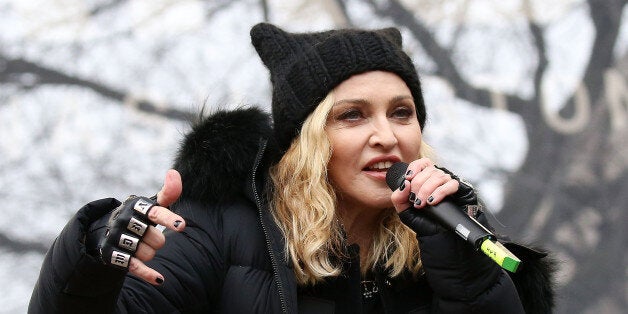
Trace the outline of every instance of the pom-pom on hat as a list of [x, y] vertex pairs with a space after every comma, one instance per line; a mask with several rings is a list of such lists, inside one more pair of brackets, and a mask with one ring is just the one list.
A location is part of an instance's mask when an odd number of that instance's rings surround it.
[[297, 135], [304, 121], [307, 117], [332, 89], [353, 75], [376, 70], [388, 71], [396, 74], [405, 81], [413, 96], [420, 126], [424, 126], [426, 115], [419, 78], [411, 59], [402, 49], [402, 39], [398, 28], [387, 28], [376, 30], [342, 29], [308, 33], [289, 33], [269, 23], [261, 23], [254, 26], [250, 33], [253, 45], [269, 72], [273, 88], [272, 105], [272, 113], [276, 138], [281, 150], [285, 151]]

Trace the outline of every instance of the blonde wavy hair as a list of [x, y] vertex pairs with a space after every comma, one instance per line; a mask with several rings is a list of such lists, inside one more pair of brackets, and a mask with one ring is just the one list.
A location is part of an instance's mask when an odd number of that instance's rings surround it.
[[[344, 232], [336, 212], [337, 204], [336, 194], [327, 177], [327, 168], [332, 152], [330, 143], [325, 131], [327, 117], [334, 103], [333, 91], [323, 100], [304, 122], [301, 131], [282, 158], [271, 170], [270, 174], [273, 185], [273, 192], [270, 199], [270, 208], [276, 221], [286, 240], [285, 250], [292, 262], [298, 285], [313, 285], [326, 277], [339, 275], [342, 270], [342, 261], [347, 258]], [[361, 272], [365, 273], [377, 265], [383, 265], [391, 278], [398, 275], [407, 269], [414, 275], [418, 275], [421, 270], [420, 252], [415, 233], [401, 222], [393, 208], [387, 208], [381, 218], [379, 228], [373, 236], [373, 242], [366, 265], [361, 265]], [[425, 144], [421, 144], [421, 156], [431, 155], [431, 148]]]

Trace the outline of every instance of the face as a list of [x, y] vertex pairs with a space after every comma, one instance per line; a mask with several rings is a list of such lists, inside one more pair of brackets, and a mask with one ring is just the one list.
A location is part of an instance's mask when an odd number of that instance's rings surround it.
[[340, 207], [348, 210], [352, 208], [367, 209], [371, 208], [380, 209], [392, 206], [390, 199], [391, 191], [387, 186], [385, 180], [386, 170], [395, 162], [401, 161], [409, 162], [418, 158], [421, 144], [421, 131], [417, 118], [414, 101], [410, 90], [401, 78], [389, 72], [372, 71], [350, 77], [334, 89], [335, 102], [328, 117], [326, 131], [332, 147], [332, 154], [328, 167], [328, 173], [331, 183], [337, 191]]

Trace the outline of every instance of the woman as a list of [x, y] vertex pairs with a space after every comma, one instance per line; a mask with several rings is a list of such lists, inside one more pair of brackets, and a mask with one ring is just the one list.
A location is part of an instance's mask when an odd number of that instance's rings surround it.
[[[216, 113], [197, 124], [184, 140], [173, 169], [167, 173], [163, 188], [154, 199], [131, 197], [122, 204], [114, 199], [97, 200], [83, 207], [64, 229], [46, 256], [29, 308], [29, 312], [125, 312], [196, 313], [213, 312], [236, 313], [360, 313], [451, 312], [514, 313], [551, 311], [552, 297], [548, 264], [541, 253], [515, 245], [509, 246], [523, 261], [523, 270], [511, 276], [456, 237], [452, 232], [415, 223], [416, 211], [447, 199], [460, 207], [478, 204], [472, 188], [432, 163], [420, 136], [426, 117], [418, 76], [410, 59], [401, 49], [400, 31], [391, 28], [376, 31], [342, 30], [302, 34], [290, 34], [270, 24], [258, 24], [251, 31], [252, 43], [270, 72], [273, 89], [273, 128], [267, 115], [254, 108]], [[403, 184], [392, 193], [384, 181], [386, 169], [397, 160], [411, 163]], [[168, 229], [162, 234], [152, 224], [163, 224]], [[473, 215], [483, 221], [482, 212]]]

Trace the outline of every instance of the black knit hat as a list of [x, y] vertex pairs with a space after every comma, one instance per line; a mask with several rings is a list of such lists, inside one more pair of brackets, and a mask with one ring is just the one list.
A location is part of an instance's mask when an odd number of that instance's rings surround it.
[[424, 126], [426, 114], [420, 83], [416, 70], [410, 58], [402, 49], [402, 39], [399, 30], [395, 28], [387, 28], [373, 31], [353, 29], [343, 29], [312, 33], [289, 33], [273, 25], [266, 23], [259, 23], [251, 29], [252, 42], [263, 62], [269, 70], [273, 87], [272, 111], [275, 131], [280, 148], [285, 151], [299, 132], [304, 121], [307, 117], [332, 89], [351, 76], [369, 71], [380, 70], [394, 73], [404, 80], [413, 95], [420, 127]]

